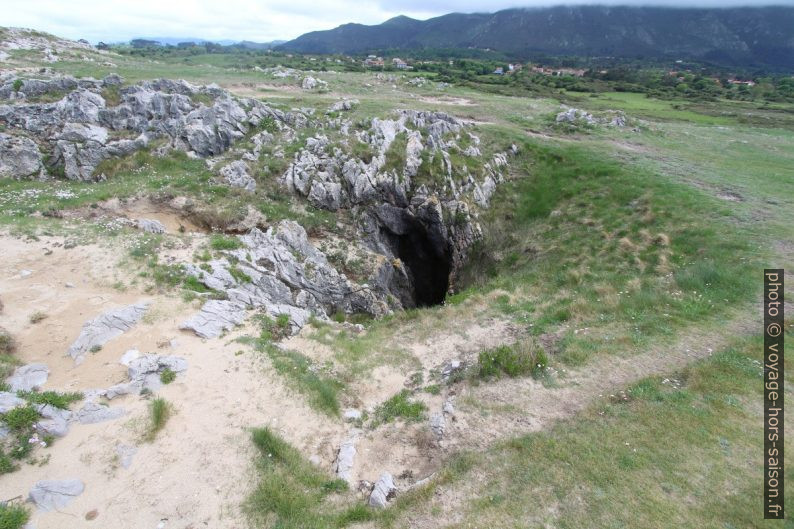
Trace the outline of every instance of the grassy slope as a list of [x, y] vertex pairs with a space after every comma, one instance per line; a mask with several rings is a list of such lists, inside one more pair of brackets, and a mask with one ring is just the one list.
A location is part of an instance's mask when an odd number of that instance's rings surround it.
[[[603, 399], [573, 419], [556, 424], [551, 430], [517, 438], [488, 449], [484, 454], [469, 455], [466, 472], [454, 472], [454, 481], [404, 496], [383, 523], [388, 527], [403, 527], [408, 518], [425, 520], [428, 527], [553, 527], [564, 528], [601, 527], [608, 528], [645, 527], [729, 528], [782, 527], [781, 522], [763, 521], [760, 504], [762, 447], [759, 427], [762, 413], [760, 339], [740, 339], [734, 346], [669, 377], [655, 376], [638, 382], [621, 396]], [[444, 524], [451, 509], [460, 514], [458, 523]], [[789, 492], [789, 503], [794, 499], [794, 493]]]

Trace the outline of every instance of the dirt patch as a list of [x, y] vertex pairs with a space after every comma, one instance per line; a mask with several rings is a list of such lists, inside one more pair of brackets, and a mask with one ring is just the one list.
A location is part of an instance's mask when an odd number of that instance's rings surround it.
[[426, 103], [439, 104], [457, 106], [478, 106], [478, 103], [466, 98], [446, 96], [438, 97], [428, 97], [424, 96], [419, 98], [419, 100]]
[[95, 205], [61, 212], [61, 217], [73, 219], [87, 219], [96, 222], [121, 222], [131, 225], [142, 219], [155, 220], [161, 223], [169, 234], [188, 233], [203, 233], [209, 230], [192, 221], [184, 198], [178, 198], [170, 200], [156, 201], [148, 197], [139, 197], [125, 200], [115, 198], [100, 202]]

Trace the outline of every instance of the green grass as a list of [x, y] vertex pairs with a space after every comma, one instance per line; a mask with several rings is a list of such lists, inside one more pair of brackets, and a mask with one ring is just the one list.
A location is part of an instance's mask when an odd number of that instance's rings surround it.
[[243, 243], [236, 237], [228, 236], [221, 234], [213, 234], [210, 239], [210, 247], [214, 250], [234, 250], [242, 247]]
[[[484, 217], [485, 239], [474, 249], [462, 282], [480, 292], [502, 289], [511, 293], [510, 300], [497, 299], [496, 309], [511, 314], [535, 336], [554, 331], [564, 323], [568, 330], [558, 343], [563, 361], [580, 365], [596, 354], [638, 349], [652, 339], [665, 340], [690, 324], [720, 317], [728, 308], [749, 301], [758, 288], [754, 264], [760, 253], [748, 242], [747, 233], [736, 228], [732, 210], [723, 203], [698, 190], [643, 171], [628, 170], [612, 160], [581, 146], [544, 146], [527, 142], [521, 146], [522, 155], [514, 161], [515, 178], [500, 187]], [[573, 329], [587, 327], [586, 334], [574, 334]]]
[[343, 481], [331, 478], [302, 457], [300, 453], [268, 428], [259, 428], [252, 431], [252, 439], [258, 453], [257, 462], [259, 481], [254, 491], [245, 502], [244, 509], [253, 525], [276, 527], [283, 529], [321, 529], [346, 527], [355, 522], [364, 522], [373, 518], [375, 513], [347, 492], [347, 484]]
[[[476, 463], [441, 488], [435, 483], [421, 498], [412, 498], [399, 517], [387, 525], [402, 527], [409, 517], [434, 516], [440, 527], [556, 527], [561, 528], [600, 527], [696, 527], [705, 529], [782, 527], [778, 522], [764, 521], [761, 510], [762, 472], [762, 437], [758, 435], [763, 412], [761, 389], [761, 339], [744, 339], [709, 358], [691, 365], [681, 373], [644, 379], [625, 390], [626, 398], [605, 399], [569, 420], [562, 421], [548, 430], [519, 437], [494, 446], [475, 459]], [[444, 497], [458, 498], [450, 507], [460, 516], [456, 524], [445, 525]], [[435, 491], [443, 495], [435, 502]]]
[[172, 413], [172, 406], [163, 398], [154, 398], [149, 405], [149, 423], [144, 438], [148, 441], [153, 441], [157, 435], [165, 426]]
[[399, 419], [409, 422], [417, 422], [423, 420], [426, 416], [427, 406], [422, 402], [410, 400], [411, 392], [407, 390], [403, 390], [378, 406], [375, 410], [373, 416], [373, 426], [386, 423], [392, 422]]
[[16, 394], [32, 404], [47, 404], [60, 409], [68, 409], [72, 403], [82, 400], [83, 396], [82, 392], [76, 392], [62, 393], [54, 391], [46, 391], [42, 392], [32, 391], [21, 391]]
[[486, 379], [497, 378], [503, 375], [514, 377], [530, 375], [538, 376], [542, 374], [549, 362], [543, 349], [525, 342], [519, 342], [510, 346], [505, 345], [479, 352], [476, 374], [477, 378]]
[[30, 517], [29, 511], [23, 505], [18, 505], [0, 504], [0, 529], [21, 529], [28, 521]]
[[339, 416], [340, 410], [339, 395], [345, 386], [329, 374], [316, 366], [304, 355], [298, 352], [278, 347], [272, 342], [288, 334], [289, 321], [285, 314], [275, 320], [265, 317], [260, 318], [262, 330], [259, 338], [244, 340], [254, 346], [256, 350], [268, 356], [274, 369], [288, 381], [292, 387], [306, 396], [309, 404], [315, 409], [333, 417]]
[[165, 368], [160, 374], [160, 381], [166, 385], [172, 383], [176, 378], [176, 373], [169, 368]]

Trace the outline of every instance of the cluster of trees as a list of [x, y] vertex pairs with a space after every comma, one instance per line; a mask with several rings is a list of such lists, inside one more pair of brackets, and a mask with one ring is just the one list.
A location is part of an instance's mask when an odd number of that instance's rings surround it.
[[[674, 64], [676, 70], [671, 72], [671, 64], [658, 60], [563, 57], [543, 57], [536, 61], [553, 68], [577, 68], [585, 71], [584, 76], [564, 75], [546, 75], [534, 72], [525, 63], [520, 71], [509, 72], [507, 57], [500, 53], [477, 50], [421, 49], [409, 53], [384, 50], [385, 64], [381, 70], [399, 72], [391, 63], [391, 57], [398, 56], [408, 59], [414, 71], [426, 74], [434, 80], [456, 84], [465, 84], [491, 91], [510, 94], [530, 94], [546, 96], [565, 91], [591, 92], [620, 91], [646, 93], [654, 97], [668, 99], [716, 100], [722, 98], [742, 100], [794, 101], [794, 77], [787, 75], [769, 75], [762, 72], [733, 72], [715, 67], [693, 63]], [[128, 45], [112, 47], [119, 53], [165, 59], [200, 60], [199, 56], [209, 54], [225, 54], [230, 56], [222, 64], [241, 69], [259, 67], [264, 68], [280, 65], [297, 69], [348, 71], [366, 71], [360, 57], [352, 58], [342, 55], [304, 55], [254, 47], [245, 44], [225, 45], [209, 42], [186, 42], [165, 46], [151, 40], [135, 39]], [[736, 77], [753, 81], [753, 85], [729, 82]], [[498, 75], [493, 72], [500, 68], [506, 75]]]

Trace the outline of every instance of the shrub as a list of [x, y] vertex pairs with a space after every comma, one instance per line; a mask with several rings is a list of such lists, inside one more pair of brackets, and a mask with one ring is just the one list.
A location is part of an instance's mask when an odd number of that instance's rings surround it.
[[30, 516], [28, 511], [24, 506], [16, 505], [0, 504], [0, 529], [21, 529], [28, 521]]
[[175, 380], [176, 376], [175, 372], [169, 368], [165, 368], [160, 374], [160, 381], [164, 384], [169, 384]]

